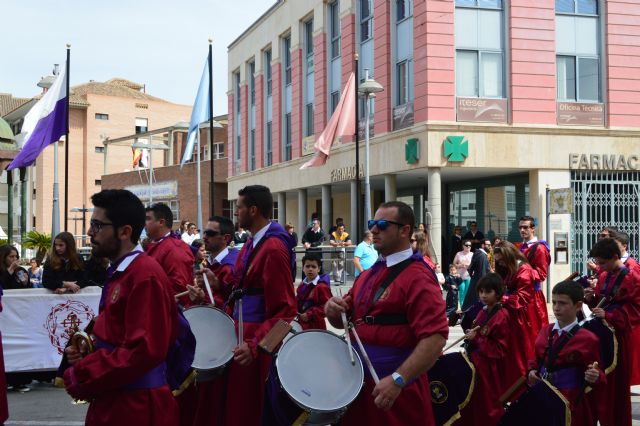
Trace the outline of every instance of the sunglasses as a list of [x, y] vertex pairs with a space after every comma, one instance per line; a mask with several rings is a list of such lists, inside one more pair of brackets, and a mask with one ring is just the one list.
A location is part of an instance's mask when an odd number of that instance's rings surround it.
[[216, 231], [207, 229], [203, 232], [204, 236], [209, 237], [215, 237], [221, 234], [219, 231]]
[[390, 224], [394, 224], [398, 226], [399, 227], [405, 226], [405, 224], [393, 221], [381, 219], [382, 220], [369, 220], [367, 225], [369, 230], [372, 230], [374, 226], [377, 226], [379, 230], [383, 231], [387, 229]]
[[471, 244], [464, 244], [465, 247], [471, 247]]
[[532, 227], [527, 225], [525, 226], [518, 226], [518, 229], [528, 229]]
[[411, 241], [409, 242], [413, 243], [417, 241], [415, 238], [413, 238], [409, 240]]

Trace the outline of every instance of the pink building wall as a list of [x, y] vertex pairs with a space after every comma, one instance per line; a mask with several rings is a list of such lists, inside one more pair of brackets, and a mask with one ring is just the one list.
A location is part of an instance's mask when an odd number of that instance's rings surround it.
[[292, 119], [292, 159], [299, 158], [301, 155], [302, 150], [303, 126], [303, 92], [302, 94], [303, 84], [302, 49], [296, 49], [291, 52], [292, 64], [292, 111], [291, 115]]
[[327, 96], [327, 70], [325, 65], [327, 60], [326, 34], [322, 33], [313, 37], [314, 47], [314, 133], [316, 138], [320, 135], [327, 122], [327, 107], [328, 103]]
[[[355, 72], [355, 58], [354, 58], [356, 49], [355, 18], [355, 14], [350, 14], [342, 18], [341, 23], [341, 96], [351, 73]], [[343, 136], [340, 142], [344, 143], [353, 142], [356, 138], [353, 136]]]
[[390, 30], [391, 12], [391, 2], [384, 0], [374, 0], [374, 73], [375, 79], [386, 89], [376, 95], [375, 103], [374, 122], [374, 135], [385, 134], [391, 130], [391, 120], [392, 114], [391, 103], [392, 99], [391, 72], [391, 62], [390, 58], [391, 50], [391, 34]]

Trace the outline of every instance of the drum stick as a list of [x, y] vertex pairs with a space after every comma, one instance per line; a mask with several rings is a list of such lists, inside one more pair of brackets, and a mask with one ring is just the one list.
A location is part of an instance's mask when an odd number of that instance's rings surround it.
[[203, 270], [202, 274], [207, 292], [210, 298], [212, 306], [213, 305], [215, 305], [215, 301], [214, 300], [209, 282], [205, 272]]
[[349, 353], [352, 365], [355, 365], [355, 360], [352, 346], [350, 337], [348, 321], [347, 320], [346, 313], [342, 311], [341, 315], [343, 326], [345, 330], [345, 335]]
[[239, 311], [238, 318], [238, 346], [239, 346], [243, 343], [244, 339], [243, 332], [243, 310], [242, 299], [241, 297], [238, 301], [238, 307]]
[[527, 381], [526, 377], [523, 376], [518, 379], [514, 383], [499, 399], [500, 403], [503, 405], [511, 400], [514, 394], [520, 390], [525, 384], [526, 386]]
[[178, 299], [189, 294], [189, 290], [182, 292], [174, 295], [175, 298]]
[[353, 333], [362, 355], [368, 368], [373, 379], [376, 385], [380, 382], [377, 374], [370, 360], [360, 339], [354, 327], [350, 330], [354, 332]]
[[580, 276], [580, 273], [578, 272], [573, 272], [572, 274], [567, 277], [564, 281], [572, 281], [579, 276]]
[[[467, 337], [467, 334], [466, 334], [459, 338], [444, 349], [443, 352], [445, 352], [458, 344], [462, 341]], [[470, 331], [470, 332], [477, 331], [480, 329], [480, 326], [477, 326]]]

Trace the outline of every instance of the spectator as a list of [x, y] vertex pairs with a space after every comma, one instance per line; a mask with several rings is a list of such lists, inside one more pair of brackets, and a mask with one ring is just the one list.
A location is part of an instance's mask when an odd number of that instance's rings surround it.
[[463, 249], [462, 244], [462, 228], [459, 226], [455, 226], [453, 232], [454, 232], [451, 238], [449, 249], [449, 260], [452, 264], [455, 257], [455, 255]]
[[285, 226], [285, 230], [295, 239], [296, 247], [298, 244], [298, 237], [293, 224], [289, 223], [288, 222]]
[[454, 259], [453, 264], [456, 266], [458, 274], [461, 276], [462, 281], [458, 289], [459, 299], [460, 300], [464, 301], [466, 294], [470, 281], [470, 276], [468, 272], [468, 269], [470, 265], [473, 254], [471, 251], [472, 246], [471, 241], [465, 239], [463, 242], [463, 250], [457, 253]]
[[329, 231], [329, 234], [331, 234], [336, 231], [338, 227], [342, 224], [344, 224], [344, 219], [340, 217], [336, 219], [336, 225], [332, 226]]
[[446, 314], [448, 318], [457, 311], [458, 307], [458, 301], [459, 287], [462, 281], [462, 279], [458, 273], [457, 267], [452, 264], [449, 267], [449, 273], [446, 277], [443, 285], [443, 289], [446, 293]]
[[29, 280], [32, 288], [43, 288], [42, 281], [42, 268], [40, 264], [36, 258], [32, 258], [30, 261], [30, 268], [28, 271]]
[[471, 221], [469, 226], [471, 226], [469, 230], [463, 237], [464, 240], [470, 240], [472, 244], [472, 252], [479, 248], [483, 242], [485, 238], [482, 232], [478, 230], [477, 221]]
[[107, 269], [110, 263], [108, 258], [94, 256], [92, 252], [88, 259], [84, 263], [84, 268], [83, 279], [81, 283], [81, 287], [92, 286], [103, 286], [107, 278]]
[[303, 235], [302, 240], [304, 246], [307, 250], [319, 247], [326, 238], [324, 231], [321, 228], [319, 219], [313, 219], [311, 227], [305, 231]]
[[182, 242], [183, 241], [189, 245], [196, 239], [200, 239], [200, 234], [199, 234], [195, 223], [189, 223], [188, 226], [187, 231], [181, 235]]
[[373, 235], [372, 232], [368, 230], [364, 232], [362, 241], [356, 248], [354, 253], [355, 277], [357, 277], [363, 272], [371, 267], [378, 259], [378, 254], [373, 245], [372, 239]]
[[[341, 251], [332, 253], [332, 265], [331, 278], [335, 281], [343, 283], [344, 281], [343, 277], [345, 262], [345, 251]], [[351, 239], [349, 235], [345, 230], [345, 225], [340, 222], [337, 226], [335, 231], [330, 234], [330, 240], [329, 242], [332, 247], [342, 247], [351, 246]]]
[[80, 289], [83, 278], [83, 265], [76, 251], [76, 246], [74, 236], [67, 232], [60, 232], [54, 239], [53, 246], [43, 267], [42, 283], [44, 287], [49, 289], [58, 294], [69, 292], [77, 293]]
[[426, 228], [426, 224], [424, 223], [419, 223], [417, 229], [418, 232], [422, 232], [425, 233], [427, 232]]
[[198, 272], [203, 268], [208, 266], [207, 257], [207, 253], [205, 243], [203, 239], [197, 239], [192, 242], [191, 247], [192, 252], [195, 258], [194, 267], [194, 275]]
[[443, 299], [447, 300], [446, 299], [444, 291], [443, 286], [446, 280], [445, 276], [442, 272], [441, 267], [439, 263], [435, 263], [435, 271], [438, 282], [440, 286], [441, 292], [443, 292]]
[[471, 263], [468, 269], [468, 272], [470, 276], [470, 284], [466, 291], [466, 295], [462, 302], [461, 310], [465, 311], [470, 308], [473, 304], [479, 301], [479, 295], [476, 286], [480, 279], [490, 272], [490, 266], [488, 258], [488, 254], [491, 250], [491, 240], [484, 240], [482, 246], [473, 252]]
[[249, 233], [238, 224], [236, 224], [236, 230], [233, 237], [234, 247], [238, 249], [238, 250], [242, 248], [242, 247], [247, 241], [249, 237]]
[[19, 255], [17, 250], [13, 245], [5, 244], [0, 247], [0, 285], [4, 290], [15, 289], [29, 288], [29, 277], [27, 271], [19, 264]]
[[430, 250], [428, 246], [429, 242], [428, 240], [428, 236], [425, 232], [417, 231], [412, 236], [410, 240], [412, 248], [414, 252], [420, 252], [423, 256], [424, 261], [428, 264], [431, 269], [435, 270], [435, 265], [431, 257], [432, 256]]

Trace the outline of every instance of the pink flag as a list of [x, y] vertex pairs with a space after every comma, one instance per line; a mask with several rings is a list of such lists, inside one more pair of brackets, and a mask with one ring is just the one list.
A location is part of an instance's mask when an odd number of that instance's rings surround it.
[[347, 135], [353, 135], [355, 132], [355, 96], [354, 92], [355, 88], [355, 74], [351, 73], [337, 106], [325, 128], [316, 141], [314, 147], [316, 152], [311, 159], [300, 167], [301, 170], [310, 167], [315, 167], [324, 165], [328, 157], [332, 145], [335, 139]]

